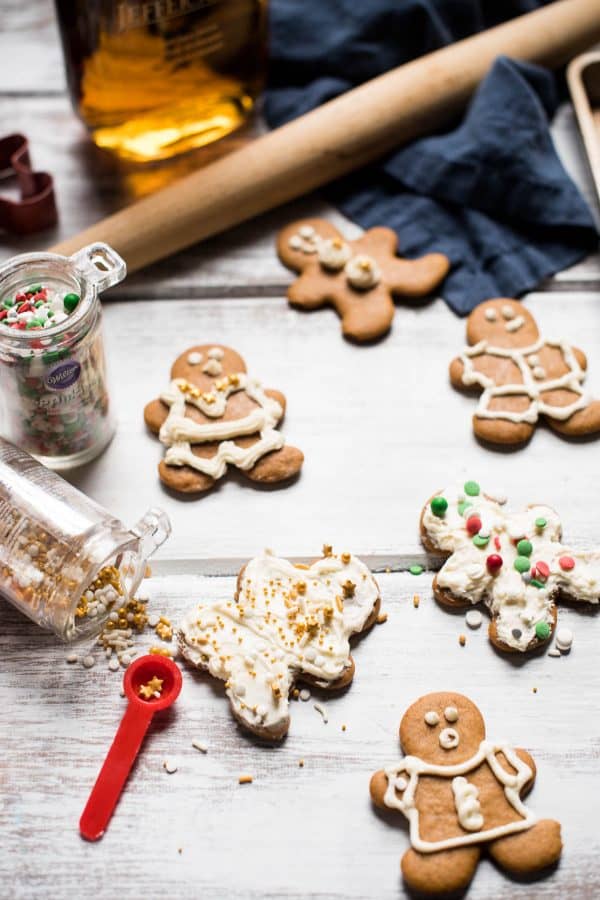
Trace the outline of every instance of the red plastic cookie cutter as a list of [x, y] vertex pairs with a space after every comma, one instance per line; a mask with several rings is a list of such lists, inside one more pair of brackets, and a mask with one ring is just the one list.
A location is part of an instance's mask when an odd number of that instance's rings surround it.
[[0, 229], [16, 234], [30, 234], [50, 227], [56, 224], [58, 218], [52, 176], [45, 172], [32, 171], [27, 138], [23, 134], [15, 133], [0, 139], [0, 177], [16, 176], [22, 198], [19, 202], [0, 196]]
[[[182, 684], [181, 670], [170, 658], [158, 655], [145, 655], [131, 664], [127, 670], [123, 682], [124, 690], [129, 702], [108, 754], [98, 776], [80, 820], [79, 826], [82, 837], [90, 841], [99, 840], [104, 834], [154, 714], [169, 707], [179, 695]], [[163, 680], [159, 697], [151, 696], [146, 700], [140, 694], [140, 689], [155, 677]]]

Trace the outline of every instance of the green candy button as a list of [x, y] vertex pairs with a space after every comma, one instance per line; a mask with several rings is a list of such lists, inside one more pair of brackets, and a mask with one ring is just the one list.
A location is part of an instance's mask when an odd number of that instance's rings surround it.
[[409, 567], [409, 572], [413, 575], [419, 575], [424, 571], [422, 566], [418, 564], [414, 564]]
[[536, 637], [540, 640], [547, 640], [550, 635], [550, 627], [546, 621], [541, 621], [536, 623], [535, 630]]
[[458, 504], [458, 512], [460, 516], [463, 516], [465, 512], [468, 508], [472, 507], [471, 503], [467, 501], [460, 501]]
[[67, 293], [63, 299], [63, 303], [65, 312], [69, 313], [73, 312], [76, 308], [80, 301], [80, 297], [75, 293]]
[[514, 567], [518, 572], [522, 574], [530, 569], [530, 561], [528, 557], [524, 556], [517, 556], [513, 563]]
[[517, 547], [517, 551], [520, 556], [527, 557], [531, 555], [533, 549], [532, 545], [530, 541], [526, 539], [518, 540]]
[[438, 496], [432, 499], [430, 504], [431, 510], [434, 515], [438, 517], [443, 517], [448, 507], [448, 501], [444, 497]]
[[467, 481], [464, 485], [464, 489], [465, 493], [469, 496], [478, 496], [480, 492], [480, 487], [478, 483], [474, 481]]
[[532, 578], [529, 583], [530, 585], [539, 589], [543, 589], [546, 585], [542, 582], [537, 579], [533, 578]]
[[536, 528], [541, 530], [545, 528], [547, 524], [547, 520], [542, 517], [540, 517], [535, 520], [535, 524]]
[[483, 537], [479, 535], [475, 535], [473, 538], [473, 544], [477, 547], [481, 548], [486, 547], [489, 542], [490, 538], [489, 536]]

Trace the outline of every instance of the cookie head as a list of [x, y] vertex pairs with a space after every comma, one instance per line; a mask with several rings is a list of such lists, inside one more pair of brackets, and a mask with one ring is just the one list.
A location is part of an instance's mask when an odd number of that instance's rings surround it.
[[206, 344], [190, 347], [175, 360], [171, 369], [171, 377], [184, 379], [191, 384], [203, 391], [210, 391], [214, 384], [215, 380], [235, 374], [246, 373], [246, 366], [242, 357], [234, 350], [223, 345], [215, 344]]
[[426, 695], [414, 703], [406, 712], [400, 724], [400, 737], [404, 753], [438, 765], [454, 765], [470, 758], [476, 753], [485, 735], [485, 723], [476, 705], [463, 695], [452, 692], [440, 692]]
[[504, 298], [499, 298], [484, 302], [475, 308], [468, 318], [467, 327], [467, 336], [469, 344], [474, 345], [484, 340], [497, 347], [524, 347], [533, 344], [539, 337], [538, 327], [532, 315], [522, 304], [515, 300]]

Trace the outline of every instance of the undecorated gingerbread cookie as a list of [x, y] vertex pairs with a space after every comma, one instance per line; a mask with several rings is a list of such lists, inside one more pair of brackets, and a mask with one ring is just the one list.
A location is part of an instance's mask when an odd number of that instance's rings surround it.
[[540, 418], [561, 435], [577, 438], [600, 433], [600, 401], [588, 399], [583, 390], [587, 361], [584, 353], [561, 338], [553, 340], [542, 338], [532, 314], [518, 301], [499, 298], [480, 304], [469, 316], [467, 322], [467, 348], [450, 364], [450, 379], [454, 387], [482, 392], [473, 420], [473, 429], [478, 438], [488, 443], [512, 446], [522, 445], [530, 439]]
[[421, 537], [426, 550], [449, 557], [433, 581], [433, 593], [439, 602], [450, 607], [466, 607], [483, 602], [491, 614], [489, 634], [491, 640], [500, 650], [525, 652], [544, 645], [551, 639], [557, 620], [556, 600], [560, 598], [594, 604], [600, 601], [600, 551], [571, 550], [561, 544], [562, 526], [557, 513], [548, 506], [532, 505], [514, 514], [505, 509], [506, 498], [484, 488], [474, 481], [467, 481], [435, 494], [425, 506], [421, 515]]
[[240, 572], [235, 599], [198, 605], [184, 620], [179, 631], [180, 650], [188, 661], [224, 681], [233, 714], [240, 724], [256, 735], [272, 740], [281, 739], [289, 729], [289, 693], [298, 680], [329, 690], [344, 688], [354, 676], [354, 665], [350, 652], [350, 636], [366, 631], [375, 622], [380, 606], [379, 588], [368, 568], [357, 558], [348, 553], [336, 555], [328, 553], [310, 566], [299, 566], [269, 554], [250, 560]]
[[145, 423], [167, 448], [159, 467], [159, 475], [162, 482], [174, 491], [185, 493], [200, 493], [210, 490], [231, 465], [244, 472], [250, 480], [265, 484], [274, 484], [288, 481], [299, 473], [304, 459], [301, 451], [285, 444], [284, 436], [276, 429], [285, 413], [285, 397], [280, 391], [263, 389], [260, 383], [247, 373], [244, 361], [237, 352], [225, 346], [208, 344], [193, 347], [181, 354], [172, 366], [170, 384], [161, 396], [147, 405], [144, 411]]
[[526, 750], [514, 748], [506, 740], [487, 740], [484, 720], [477, 706], [465, 696], [450, 691], [423, 696], [407, 710], [400, 723], [400, 742], [405, 755], [399, 763], [374, 774], [370, 784], [371, 797], [376, 807], [400, 811], [408, 821], [411, 847], [403, 856], [401, 866], [405, 881], [411, 890], [431, 895], [447, 894], [465, 890], [474, 875], [481, 855], [485, 852], [504, 870], [519, 876], [531, 876], [556, 863], [560, 857], [562, 848], [560, 823], [549, 819], [540, 819], [522, 802], [533, 786], [536, 774], [535, 762]]
[[391, 229], [383, 227], [372, 228], [355, 240], [345, 240], [332, 224], [323, 219], [307, 219], [292, 223], [280, 232], [277, 244], [278, 254], [284, 265], [301, 275], [288, 289], [288, 298], [293, 305], [309, 310], [331, 304], [342, 318], [342, 329], [345, 336], [357, 341], [369, 341], [381, 337], [390, 329], [395, 310], [393, 298], [422, 298], [430, 294], [444, 279], [449, 269], [449, 260], [443, 254], [433, 253], [415, 260], [402, 259], [397, 256], [397, 236]]

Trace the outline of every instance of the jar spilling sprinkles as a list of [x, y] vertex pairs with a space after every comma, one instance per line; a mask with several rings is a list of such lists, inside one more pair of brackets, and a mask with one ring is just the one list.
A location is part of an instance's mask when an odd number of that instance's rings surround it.
[[126, 266], [117, 253], [105, 244], [96, 242], [69, 258], [53, 254], [26, 254], [14, 258], [0, 268], [0, 430], [2, 435], [54, 469], [67, 469], [91, 460], [107, 445], [114, 433], [114, 422], [110, 409], [101, 325], [100, 292], [125, 278]]

